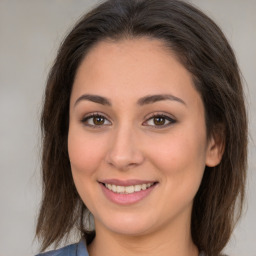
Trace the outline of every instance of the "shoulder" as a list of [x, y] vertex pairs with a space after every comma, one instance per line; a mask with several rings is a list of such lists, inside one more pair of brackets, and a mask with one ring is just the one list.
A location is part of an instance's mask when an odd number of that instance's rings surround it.
[[79, 244], [73, 244], [66, 246], [62, 248], [55, 250], [54, 250], [47, 252], [36, 255], [37, 256], [74, 256], [76, 255], [77, 245]]
[[89, 256], [86, 246], [85, 242], [82, 240], [78, 243], [72, 244], [59, 249], [50, 251], [48, 252], [41, 253], [35, 256]]
[[54, 250], [47, 252], [36, 255], [37, 256], [71, 256], [76, 255], [76, 252], [77, 244], [72, 244], [67, 246], [66, 246], [57, 250]]

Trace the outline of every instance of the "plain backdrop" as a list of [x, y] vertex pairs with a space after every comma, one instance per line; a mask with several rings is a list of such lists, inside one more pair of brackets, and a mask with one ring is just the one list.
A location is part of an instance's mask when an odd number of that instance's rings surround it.
[[[40, 200], [41, 189], [39, 172], [40, 168], [40, 135], [39, 120], [43, 92], [47, 75], [56, 54], [56, 50], [64, 36], [78, 18], [99, 1], [79, 0], [0, 0], [0, 256], [25, 256], [34, 255], [37, 251], [38, 244], [34, 237], [36, 217]], [[230, 42], [237, 56], [240, 67], [244, 77], [245, 91], [247, 97], [250, 122], [249, 167], [247, 194], [247, 210], [236, 228], [233, 236], [225, 251], [231, 256], [256, 256], [256, 173], [256, 149], [255, 145], [256, 135], [256, 84], [256, 0], [193, 0], [192, 2], [214, 19], [223, 30]]]

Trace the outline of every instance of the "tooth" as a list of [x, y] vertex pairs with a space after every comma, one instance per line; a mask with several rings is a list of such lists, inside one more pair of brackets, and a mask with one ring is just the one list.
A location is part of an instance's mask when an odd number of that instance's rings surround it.
[[134, 187], [134, 191], [137, 192], [141, 191], [141, 185], [135, 185]]
[[148, 183], [147, 186], [148, 189], [151, 185], [152, 186], [153, 183]]
[[128, 193], [134, 193], [134, 186], [129, 186], [125, 187], [125, 192]]
[[117, 190], [116, 185], [112, 185], [112, 190], [113, 192], [117, 192]]
[[125, 192], [125, 188], [122, 186], [116, 186], [117, 193], [124, 193]]
[[143, 184], [131, 186], [120, 186], [112, 184], [105, 184], [105, 185], [107, 188], [115, 193], [119, 193], [124, 194], [122, 193], [130, 194], [136, 192], [138, 192], [142, 190], [145, 190], [153, 185], [155, 183], [146, 183], [148, 184]]

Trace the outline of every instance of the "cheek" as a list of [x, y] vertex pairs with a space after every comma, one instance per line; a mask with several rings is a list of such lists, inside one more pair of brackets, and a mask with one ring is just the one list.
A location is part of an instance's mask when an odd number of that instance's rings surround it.
[[[169, 144], [162, 145], [161, 150], [159, 150], [158, 158], [155, 158], [157, 162], [155, 164], [162, 173], [162, 181], [165, 186], [163, 196], [165, 196], [171, 204], [175, 206], [177, 210], [182, 209], [187, 206], [191, 207], [192, 203], [201, 183], [205, 167], [204, 158], [204, 154], [200, 145], [196, 143], [194, 139], [189, 138], [185, 138], [183, 134], [183, 136], [178, 136]], [[170, 205], [171, 209], [166, 209], [171, 211], [173, 206]]]
[[82, 176], [90, 175], [94, 172], [98, 165], [100, 161], [100, 159], [102, 155], [102, 148], [98, 146], [97, 141], [96, 139], [96, 142], [92, 136], [83, 136], [85, 135], [78, 132], [73, 132], [72, 129], [69, 133], [68, 140], [68, 150], [70, 162], [71, 162], [72, 170], [73, 175], [84, 175]]
[[71, 165], [71, 169], [74, 182], [78, 193], [86, 206], [93, 212], [95, 201], [93, 200], [93, 196], [95, 193], [95, 189], [97, 189], [96, 183], [97, 177], [97, 170], [99, 170], [99, 167], [103, 153], [102, 152], [102, 148], [97, 145], [101, 145], [97, 139], [92, 136], [86, 136], [83, 130], [77, 129], [70, 129], [68, 137], [68, 151]]
[[189, 129], [187, 130], [182, 130], [173, 134], [168, 135], [163, 139], [155, 139], [152, 144], [154, 146], [150, 152], [151, 157], [150, 157], [155, 167], [163, 172], [163, 176], [166, 180], [166, 182], [171, 183], [171, 187], [172, 186], [178, 187], [186, 189], [192, 188], [193, 186], [198, 187], [201, 181], [202, 176], [205, 168], [205, 140], [204, 133], [199, 131]]

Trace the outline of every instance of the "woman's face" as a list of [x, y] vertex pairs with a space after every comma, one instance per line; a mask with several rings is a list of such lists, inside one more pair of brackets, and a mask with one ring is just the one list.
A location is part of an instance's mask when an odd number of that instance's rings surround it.
[[96, 230], [102, 230], [127, 235], [142, 235], [165, 229], [189, 227], [193, 199], [199, 187], [206, 165], [211, 166], [217, 165], [220, 160], [220, 155], [213, 139], [207, 140], [204, 113], [204, 107], [199, 93], [195, 90], [190, 73], [181, 65], [170, 51], [166, 49], [161, 41], [146, 38], [116, 41], [106, 41], [98, 43], [86, 56], [78, 69], [73, 86], [70, 103], [70, 119], [68, 139], [68, 148], [74, 182], [83, 201], [95, 217]]

